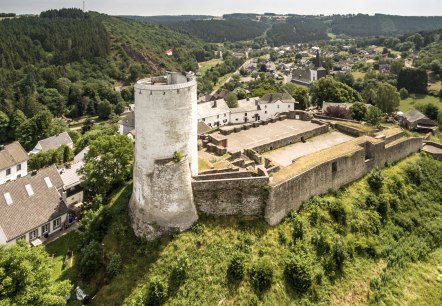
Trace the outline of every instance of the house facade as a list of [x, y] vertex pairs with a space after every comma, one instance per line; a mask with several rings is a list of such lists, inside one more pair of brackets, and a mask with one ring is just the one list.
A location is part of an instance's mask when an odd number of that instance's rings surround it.
[[0, 244], [15, 244], [17, 240], [25, 240], [34, 245], [40, 244], [51, 235], [56, 232], [63, 229], [67, 223], [68, 209], [61, 196], [61, 191], [63, 186], [63, 182], [55, 166], [51, 166], [32, 173], [26, 176], [2, 185], [0, 185]]
[[7, 145], [0, 145], [0, 185], [5, 183], [27, 175], [27, 163], [29, 156], [23, 148], [18, 142], [14, 142]]

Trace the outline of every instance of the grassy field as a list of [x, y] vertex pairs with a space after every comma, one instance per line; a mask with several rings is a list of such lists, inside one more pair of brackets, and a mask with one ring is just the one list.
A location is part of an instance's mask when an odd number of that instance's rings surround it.
[[429, 88], [427, 89], [431, 90], [435, 90], [440, 91], [442, 88], [442, 82], [438, 82], [430, 84]]
[[356, 71], [352, 72], [352, 74], [355, 79], [360, 79], [358, 78], [364, 79], [366, 73], [364, 72], [359, 71]]
[[[339, 191], [309, 200], [299, 213], [291, 216], [278, 226], [270, 227], [262, 219], [223, 217], [215, 218], [203, 217], [191, 230], [148, 243], [135, 238], [128, 224], [127, 205], [130, 196], [131, 184], [115, 195], [111, 204], [112, 216], [104, 241], [106, 259], [116, 253], [122, 254], [124, 266], [121, 273], [103, 286], [93, 301], [92, 305], [144, 305], [150, 280], [155, 277], [170, 285], [164, 305], [365, 305], [369, 304], [392, 305], [440, 305], [440, 292], [442, 283], [439, 279], [442, 251], [440, 244], [431, 251], [421, 240], [416, 240], [416, 232], [421, 234], [442, 232], [442, 164], [422, 155], [415, 155], [382, 171], [384, 186], [379, 193], [379, 199], [386, 196], [390, 199], [397, 194], [402, 198], [399, 202], [392, 201], [386, 217], [381, 217], [376, 209], [368, 207], [364, 200], [371, 194], [366, 177]], [[294, 291], [284, 276], [284, 268], [289, 259], [299, 255], [306, 258], [306, 265], [312, 274], [312, 287], [304, 294]], [[272, 287], [258, 294], [251, 283], [249, 272], [254, 266], [270, 266], [273, 273]], [[333, 243], [337, 239], [344, 242], [346, 254], [342, 272], [329, 266], [334, 247], [320, 254], [319, 245]], [[240, 282], [229, 282], [226, 272], [233, 255], [241, 253], [245, 255], [245, 274]], [[414, 165], [420, 165], [424, 180], [420, 189], [408, 182], [406, 171]], [[177, 285], [171, 273], [175, 268], [178, 261], [187, 262], [186, 279]], [[294, 225], [302, 222], [303, 239], [293, 240]], [[421, 253], [424, 249], [428, 256], [416, 256], [413, 252]]]
[[431, 103], [437, 106], [441, 109], [442, 109], [442, 101], [438, 98], [432, 96], [426, 95], [420, 95], [416, 94], [416, 95], [413, 94], [408, 98], [404, 100], [401, 100], [400, 105], [399, 107], [400, 111], [406, 112], [410, 109], [415, 108], [420, 105], [425, 105]]
[[218, 78], [218, 82], [217, 83], [214, 87], [212, 92], [215, 92], [220, 89], [223, 84], [224, 86], [224, 84], [233, 74], [234, 73], [231, 73], [227, 74]]
[[199, 66], [200, 73], [203, 75], [211, 68], [219, 64], [222, 64], [224, 61], [221, 59], [213, 59], [205, 62], [201, 62], [198, 64]]

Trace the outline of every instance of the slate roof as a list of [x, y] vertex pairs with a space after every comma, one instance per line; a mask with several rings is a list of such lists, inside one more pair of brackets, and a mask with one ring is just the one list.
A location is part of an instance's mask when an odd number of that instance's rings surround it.
[[14, 142], [12, 143], [4, 146], [4, 147], [5, 148], [0, 151], [0, 170], [4, 170], [28, 160], [29, 158], [28, 154], [18, 142]]
[[258, 110], [258, 106], [256, 104], [256, 100], [257, 102], [258, 98], [250, 98], [249, 100], [245, 99], [241, 100], [238, 101], [238, 106], [239, 107], [230, 109], [231, 111], [231, 113], [236, 113], [249, 112], [256, 111]]
[[77, 171], [84, 166], [84, 161], [80, 161], [62, 169], [59, 169], [59, 173], [64, 185], [64, 190], [66, 190], [72, 187], [77, 185], [83, 181], [82, 177]]
[[261, 103], [273, 103], [279, 101], [283, 102], [284, 103], [292, 103], [296, 102], [295, 100], [290, 94], [286, 93], [268, 93], [261, 97], [262, 98], [258, 101]]
[[205, 123], [201, 121], [198, 121], [197, 132], [198, 135], [201, 135], [205, 133], [210, 130], [210, 127]]
[[219, 100], [200, 103], [197, 105], [199, 118], [205, 118], [231, 112], [230, 111], [230, 109], [227, 105], [224, 99], [217, 99]]
[[41, 150], [44, 151], [42, 150], [56, 149], [63, 145], [72, 145], [73, 141], [72, 140], [67, 132], [63, 132], [63, 133], [41, 140], [38, 142], [42, 148]]
[[[29, 174], [14, 181], [9, 182], [0, 186], [0, 226], [6, 237], [7, 241], [14, 239], [68, 212], [67, 207], [63, 201], [58, 190], [63, 186], [63, 182], [55, 166], [51, 166], [40, 170], [34, 175]], [[25, 186], [29, 184], [31, 186], [34, 194], [29, 196]], [[4, 195], [9, 192], [12, 202], [9, 206]], [[52, 186], [48, 186], [45, 180], [46, 176], [49, 179]]]
[[404, 113], [403, 116], [407, 121], [411, 123], [418, 122], [418, 121], [424, 124], [431, 125], [437, 125], [437, 123], [427, 117], [416, 109], [410, 109], [410, 110]]
[[119, 124], [126, 126], [133, 127], [135, 127], [135, 115], [134, 111], [131, 111], [119, 121]]

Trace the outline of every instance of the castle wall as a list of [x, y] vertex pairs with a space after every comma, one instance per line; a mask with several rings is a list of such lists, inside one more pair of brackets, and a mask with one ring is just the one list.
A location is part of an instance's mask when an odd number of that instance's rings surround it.
[[306, 140], [313, 137], [327, 133], [329, 130], [328, 125], [321, 125], [314, 129], [298, 134], [289, 136], [285, 138], [280, 139], [255, 147], [252, 149], [258, 153], [261, 153], [277, 149], [294, 143], [302, 141], [302, 139]]
[[270, 189], [265, 212], [265, 220], [271, 225], [277, 225], [291, 210], [298, 210], [301, 206], [302, 202], [307, 200], [313, 196], [323, 194], [330, 190], [335, 190], [361, 177], [368, 172], [365, 163], [365, 150], [362, 148], [349, 155], [343, 156], [330, 160], [312, 168], [298, 175], [291, 177], [275, 186]]
[[219, 216], [233, 215], [254, 216], [264, 217], [265, 201], [267, 194], [267, 186], [269, 179], [268, 177], [253, 177], [251, 178], [238, 178], [217, 180], [201, 181], [194, 181], [192, 184], [195, 204], [199, 214]]

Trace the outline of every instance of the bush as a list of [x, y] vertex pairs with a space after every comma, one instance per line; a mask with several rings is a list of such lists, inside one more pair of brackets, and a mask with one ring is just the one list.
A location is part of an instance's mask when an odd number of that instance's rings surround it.
[[420, 185], [423, 179], [423, 175], [421, 167], [418, 165], [414, 164], [409, 166], [406, 168], [406, 174], [409, 181], [417, 185]]
[[372, 171], [367, 180], [367, 181], [369, 185], [372, 190], [377, 192], [382, 188], [384, 181], [384, 179], [382, 173], [379, 169], [376, 169]]
[[350, 108], [351, 117], [355, 120], [360, 121], [364, 120], [364, 119], [366, 116], [367, 112], [367, 108], [365, 104], [360, 102], [355, 102]]
[[180, 162], [184, 157], [184, 153], [180, 151], [175, 151], [173, 157], [173, 161], [176, 163]]
[[295, 292], [304, 293], [311, 287], [313, 281], [313, 277], [311, 269], [311, 263], [304, 258], [296, 256], [288, 261], [285, 266], [284, 271], [284, 275], [287, 282]]
[[227, 270], [227, 275], [228, 279], [232, 282], [238, 282], [242, 280], [244, 275], [245, 267], [245, 260], [244, 255], [238, 253], [236, 254], [235, 254], [230, 263]]
[[409, 96], [408, 90], [404, 88], [401, 88], [399, 92], [400, 96], [401, 99], [403, 100], [408, 98]]
[[122, 266], [122, 259], [120, 254], [114, 254], [111, 259], [106, 269], [106, 273], [108, 278], [111, 279], [113, 278], [121, 272]]
[[303, 223], [298, 214], [293, 220], [293, 239], [294, 241], [298, 240], [302, 240], [304, 235], [303, 227]]
[[344, 207], [342, 202], [330, 201], [328, 204], [328, 209], [331, 216], [338, 224], [345, 225], [347, 221], [347, 214]]
[[79, 267], [82, 274], [86, 276], [89, 276], [100, 268], [101, 264], [101, 258], [103, 253], [101, 245], [97, 241], [93, 240], [83, 249], [82, 257], [80, 263]]
[[375, 106], [371, 106], [373, 107], [368, 108], [367, 114], [365, 119], [367, 122], [368, 123], [373, 126], [378, 126], [380, 123], [383, 115], [381, 110]]
[[149, 284], [147, 297], [145, 305], [154, 306], [158, 305], [162, 305], [166, 300], [168, 295], [168, 286], [166, 282], [162, 279], [158, 277], [153, 277], [150, 282]]
[[343, 272], [344, 263], [347, 257], [347, 249], [345, 243], [345, 241], [341, 239], [336, 239], [333, 246], [332, 255], [333, 260], [336, 270], [337, 271], [341, 273]]
[[187, 255], [183, 254], [177, 258], [176, 262], [173, 268], [172, 269], [171, 277], [172, 281], [172, 285], [176, 286], [180, 286], [186, 279], [188, 275], [187, 276], [187, 271], [189, 264]]
[[273, 277], [273, 270], [271, 266], [268, 262], [262, 262], [262, 263], [258, 265], [254, 265], [251, 269], [250, 274], [250, 278], [251, 284], [256, 293], [262, 293], [267, 290], [270, 289], [272, 283]]

